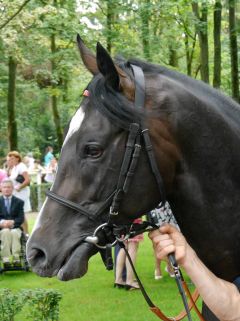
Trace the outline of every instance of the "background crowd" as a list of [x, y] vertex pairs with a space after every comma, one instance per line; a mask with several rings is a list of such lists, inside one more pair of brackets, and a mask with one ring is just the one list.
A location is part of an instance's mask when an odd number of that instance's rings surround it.
[[34, 158], [32, 153], [29, 153], [23, 157], [18, 151], [9, 151], [0, 170], [0, 229], [1, 255], [4, 270], [21, 267], [21, 244], [22, 230], [27, 239], [29, 233], [28, 224], [26, 214], [32, 210], [30, 199], [30, 185], [35, 183], [40, 184], [43, 182], [51, 183], [53, 182], [57, 167], [57, 160], [54, 155], [52, 146], [47, 146], [43, 161], [43, 162]]
[[[57, 159], [53, 153], [53, 149], [51, 146], [47, 146], [43, 159], [35, 159], [32, 152], [30, 152], [25, 155], [21, 155], [21, 153], [17, 151], [9, 151], [1, 166], [0, 173], [0, 183], [7, 178], [11, 179], [13, 183], [13, 195], [24, 201], [24, 213], [29, 213], [32, 209], [30, 199], [30, 184], [52, 183], [54, 179], [57, 167]], [[28, 234], [28, 227], [26, 217], [24, 218], [23, 228], [24, 232]]]

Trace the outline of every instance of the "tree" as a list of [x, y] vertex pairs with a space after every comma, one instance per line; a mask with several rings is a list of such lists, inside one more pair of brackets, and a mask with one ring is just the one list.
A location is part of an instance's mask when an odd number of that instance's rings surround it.
[[140, 7], [141, 27], [141, 35], [143, 47], [144, 57], [149, 60], [151, 56], [150, 53], [150, 29], [149, 25], [150, 23], [151, 9], [151, 5], [150, 0], [145, 0], [141, 2], [140, 3]]
[[32, 0], [25, 0], [23, 4], [19, 6], [19, 7], [14, 14], [13, 14], [0, 25], [0, 30], [4, 28], [4, 26], [5, 28], [7, 24], [11, 22], [11, 20], [13, 20], [23, 9], [27, 4], [27, 3], [31, 1]]
[[218, 88], [220, 88], [221, 84], [221, 21], [222, 7], [221, 0], [217, 0], [215, 1], [214, 10], [214, 62], [213, 83], [213, 87]]
[[9, 149], [12, 150], [17, 150], [18, 144], [17, 130], [17, 126], [15, 114], [15, 107], [16, 87], [16, 77], [17, 63], [15, 59], [11, 56], [9, 58], [9, 72], [8, 93], [8, 102], [7, 107], [8, 105], [8, 135]]
[[[57, 91], [56, 92], [57, 87], [57, 83], [53, 80], [51, 84], [51, 100], [53, 116], [54, 121], [56, 129], [59, 150], [61, 148], [63, 141], [63, 130], [61, 126], [61, 122], [58, 108], [58, 104]], [[56, 38], [54, 33], [52, 33], [50, 37], [51, 47], [51, 51], [52, 55], [51, 60], [51, 67], [52, 75], [55, 75], [57, 70], [56, 64], [55, 57], [57, 51], [56, 46]]]
[[[68, 88], [72, 83], [71, 75], [77, 68], [77, 50], [74, 50], [74, 43], [77, 31], [77, 18], [75, 14], [75, 4], [69, 3], [65, 5], [65, 1], [55, 0], [55, 7], [40, 1], [31, 2], [20, 11], [18, 10], [24, 1], [18, 0], [13, 3], [3, 0], [1, 4], [0, 16], [2, 21], [10, 21], [1, 29], [0, 40], [0, 52], [1, 56], [0, 67], [1, 71], [0, 75], [1, 81], [0, 96], [6, 97], [6, 101], [0, 100], [1, 120], [1, 137], [5, 138], [0, 142], [1, 148], [0, 154], [4, 155], [10, 146], [17, 147], [23, 153], [36, 148], [44, 150], [46, 145], [52, 143], [57, 151], [62, 143], [62, 132], [72, 110], [68, 97]], [[13, 91], [13, 76], [9, 77], [9, 85], [5, 87], [5, 80], [8, 76], [13, 75], [13, 61], [17, 63], [19, 68], [15, 70], [15, 91]], [[8, 74], [7, 69], [2, 66], [11, 61]], [[5, 143], [8, 136], [14, 143]], [[5, 128], [6, 139], [2, 134]], [[52, 129], [55, 124], [55, 134]], [[16, 108], [12, 109], [15, 101]], [[18, 130], [22, 135], [17, 135]], [[72, 98], [76, 96], [71, 93]], [[35, 79], [39, 87], [36, 86]]]
[[232, 96], [236, 101], [240, 102], [239, 87], [238, 65], [238, 54], [237, 35], [236, 22], [235, 13], [235, 9], [236, 5], [235, 0], [230, 0], [228, 1], [229, 7], [229, 27], [230, 47], [231, 67], [231, 71], [232, 91]]
[[192, 8], [196, 18], [196, 27], [199, 40], [200, 52], [200, 66], [201, 78], [204, 82], [209, 83], [209, 57], [208, 36], [208, 8], [206, 0], [202, 2], [201, 9], [199, 10], [198, 2], [194, 1], [193, 3], [192, 1]]

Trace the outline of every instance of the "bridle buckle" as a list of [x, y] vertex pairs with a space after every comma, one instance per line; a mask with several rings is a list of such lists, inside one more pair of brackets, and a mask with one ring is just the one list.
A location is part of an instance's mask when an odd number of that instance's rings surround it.
[[100, 230], [104, 230], [104, 227], [108, 225], [108, 223], [104, 223], [100, 225], [95, 229], [95, 230], [92, 236], [88, 236], [85, 238], [85, 242], [87, 242], [93, 244], [97, 247], [101, 249], [106, 249], [108, 247], [112, 247], [116, 245], [117, 241], [116, 237], [115, 240], [111, 243], [104, 245], [100, 245], [99, 242], [99, 236], [98, 238], [97, 234]]
[[109, 214], [113, 216], [117, 216], [119, 214], [118, 210], [117, 212], [113, 210], [113, 208], [111, 205], [110, 208]]

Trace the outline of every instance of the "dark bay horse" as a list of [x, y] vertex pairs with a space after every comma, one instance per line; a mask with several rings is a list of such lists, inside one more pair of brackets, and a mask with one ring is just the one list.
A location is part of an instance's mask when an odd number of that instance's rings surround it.
[[[219, 92], [200, 82], [172, 70], [135, 59], [124, 61], [114, 62], [104, 48], [98, 43], [96, 58], [78, 36], [78, 44], [83, 61], [87, 69], [94, 75], [86, 90], [81, 104], [69, 124], [61, 152], [56, 178], [51, 190], [61, 198], [72, 202], [67, 205], [49, 198], [45, 201], [27, 246], [28, 259], [34, 271], [39, 275], [50, 277], [57, 275], [62, 281], [82, 277], [87, 271], [88, 259], [98, 251], [95, 245], [84, 242], [87, 236], [92, 235], [97, 226], [107, 221], [109, 216], [109, 202], [116, 187], [125, 151], [129, 127], [133, 123], [145, 123], [150, 135], [158, 167], [161, 174], [167, 198], [179, 225], [184, 235], [206, 265], [217, 275], [232, 282], [240, 273], [240, 109], [239, 105]], [[116, 224], [129, 223], [156, 206], [162, 199], [148, 161], [146, 150], [142, 149], [135, 173], [132, 178], [129, 192], [124, 194], [118, 213], [114, 219]], [[136, 85], [131, 66], [139, 66], [145, 75], [145, 112], [134, 106]], [[82, 208], [79, 212], [74, 204]]]

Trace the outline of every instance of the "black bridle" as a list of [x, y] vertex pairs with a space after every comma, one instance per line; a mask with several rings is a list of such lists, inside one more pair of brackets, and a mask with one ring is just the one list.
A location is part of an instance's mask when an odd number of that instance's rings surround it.
[[[153, 148], [149, 134], [149, 130], [145, 126], [144, 122], [132, 123], [129, 128], [129, 133], [124, 156], [116, 188], [106, 199], [96, 212], [92, 213], [79, 204], [71, 201], [61, 196], [50, 190], [45, 193], [51, 199], [61, 204], [78, 212], [78, 213], [87, 217], [94, 222], [99, 221], [100, 223], [93, 235], [86, 238], [85, 241], [94, 244], [100, 248], [105, 248], [109, 242], [109, 237], [111, 240], [111, 244], [113, 247], [121, 235], [126, 234], [130, 237], [152, 228], [151, 224], [144, 223], [140, 230], [134, 224], [126, 225], [119, 227], [114, 224], [114, 217], [119, 214], [119, 209], [124, 196], [128, 193], [131, 181], [136, 171], [136, 169], [142, 148], [146, 150], [151, 169], [157, 183], [162, 203], [164, 204], [166, 199], [163, 181], [154, 156]], [[141, 68], [135, 65], [131, 65], [133, 71], [135, 82], [135, 107], [137, 108], [144, 109], [145, 103], [145, 81], [144, 74]], [[102, 222], [101, 217], [105, 214], [108, 209], [109, 217], [107, 222]], [[104, 229], [105, 241], [103, 235], [99, 236]], [[111, 228], [112, 233], [108, 232]]]
[[[66, 199], [58, 195], [52, 191], [47, 191], [46, 194], [49, 198], [67, 207], [72, 209], [94, 221], [99, 220], [99, 218], [105, 214], [107, 209], [109, 209], [109, 216], [108, 221], [100, 224], [95, 230], [93, 235], [85, 237], [85, 242], [93, 244], [97, 246], [102, 254], [101, 250], [114, 246], [118, 242], [123, 247], [123, 241], [138, 234], [154, 229], [159, 227], [148, 222], [144, 222], [141, 224], [134, 224], [117, 226], [114, 222], [114, 217], [119, 215], [119, 209], [124, 196], [129, 191], [129, 187], [133, 176], [134, 176], [140, 155], [141, 149], [145, 148], [152, 172], [156, 180], [160, 194], [162, 204], [164, 204], [166, 199], [165, 191], [162, 178], [155, 159], [153, 148], [149, 134], [149, 130], [145, 126], [143, 121], [139, 123], [132, 123], [129, 128], [129, 133], [124, 156], [116, 188], [103, 203], [96, 213], [92, 213], [79, 204]], [[144, 108], [145, 104], [145, 80], [143, 72], [141, 68], [135, 65], [131, 65], [133, 71], [135, 82], [135, 108]], [[175, 277], [184, 305], [188, 319], [192, 321], [186, 297], [182, 284], [184, 280], [175, 258], [174, 254], [170, 254], [169, 258], [175, 273]], [[133, 269], [143, 295], [150, 308], [153, 310], [157, 307], [152, 302], [146, 292], [137, 274], [127, 251], [125, 250], [128, 258]], [[126, 236], [123, 239], [122, 235]]]

